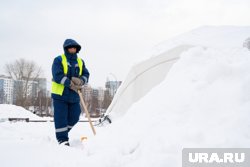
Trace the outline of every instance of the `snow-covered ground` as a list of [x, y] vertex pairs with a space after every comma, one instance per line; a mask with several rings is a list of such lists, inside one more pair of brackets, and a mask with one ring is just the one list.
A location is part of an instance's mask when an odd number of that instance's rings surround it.
[[4, 122], [4, 120], [10, 118], [27, 118], [37, 120], [41, 120], [42, 118], [28, 111], [23, 108], [18, 106], [5, 104], [1, 104], [0, 107], [1, 105], [0, 116], [0, 120], [1, 118]]
[[[71, 133], [70, 138], [71, 148], [58, 146], [55, 140], [53, 123], [14, 123], [4, 122], [0, 123], [0, 167], [14, 166], [25, 167], [41, 166], [52, 167], [56, 166], [65, 167], [80, 167], [84, 166], [99, 167], [133, 167], [137, 166], [152, 167], [181, 167], [181, 155], [182, 149], [188, 147], [249, 147], [250, 143], [250, 60], [250, 53], [248, 49], [242, 47], [244, 40], [249, 37], [250, 27], [207, 27], [185, 34], [185, 44], [189, 44], [188, 38], [193, 47], [182, 53], [179, 60], [174, 64], [166, 78], [161, 84], [153, 89], [144, 97], [134, 104], [123, 116], [118, 118], [109, 126], [97, 128], [97, 135], [93, 136], [88, 123], [78, 123]], [[169, 41], [161, 44], [160, 51], [167, 50], [177, 43], [178, 37], [173, 44]], [[82, 144], [79, 139], [83, 135], [88, 136], [88, 141]], [[0, 114], [5, 109], [0, 104]], [[12, 110], [20, 110], [14, 106]], [[227, 35], [220, 35], [227, 31]], [[216, 37], [216, 39], [210, 38], [210, 36]], [[193, 41], [199, 41], [196, 45]]]

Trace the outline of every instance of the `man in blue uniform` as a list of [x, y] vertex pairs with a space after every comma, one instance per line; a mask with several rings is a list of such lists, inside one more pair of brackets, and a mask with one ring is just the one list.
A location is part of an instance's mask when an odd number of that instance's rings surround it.
[[56, 137], [59, 143], [60, 144], [69, 146], [69, 140], [68, 133], [79, 120], [79, 118], [81, 111], [80, 104], [80, 100], [79, 96], [77, 92], [81, 89], [84, 84], [88, 82], [89, 77], [89, 73], [87, 69], [83, 60], [76, 55], [81, 50], [81, 46], [73, 39], [66, 39], [63, 45], [64, 50], [64, 54], [57, 56], [54, 60], [52, 67], [52, 73], [53, 77], [52, 86], [52, 96], [54, 108], [54, 119], [55, 125]]

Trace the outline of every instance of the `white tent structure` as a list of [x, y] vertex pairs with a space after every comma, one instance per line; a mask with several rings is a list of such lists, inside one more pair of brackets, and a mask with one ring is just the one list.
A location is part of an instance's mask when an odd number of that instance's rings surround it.
[[[106, 113], [112, 120], [123, 115], [130, 107], [134, 103], [141, 99], [145, 95], [154, 87], [161, 83], [165, 78], [173, 64], [179, 59], [181, 54], [193, 47], [216, 48], [241, 48], [246, 38], [245, 34], [249, 34], [249, 27], [222, 26], [218, 27], [214, 26], [205, 26], [200, 28], [199, 28], [183, 34], [175, 38], [166, 41], [158, 45], [155, 49], [157, 52], [154, 56], [149, 59], [142, 62], [132, 68], [128, 74], [126, 78], [118, 90], [113, 100]], [[225, 44], [225, 39], [228, 41]]]
[[174, 48], [157, 56], [151, 58], [140, 63], [132, 68], [128, 74], [126, 78], [118, 90], [111, 104], [106, 112], [112, 120], [117, 117], [122, 116], [130, 107], [134, 103], [141, 99], [145, 95], [154, 87], [161, 83], [165, 78], [168, 72], [174, 63], [178, 60], [181, 53], [193, 46], [190, 45], [182, 45]]

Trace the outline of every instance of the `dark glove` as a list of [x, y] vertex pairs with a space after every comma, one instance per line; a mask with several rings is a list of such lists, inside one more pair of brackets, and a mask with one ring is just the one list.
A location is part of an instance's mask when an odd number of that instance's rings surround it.
[[84, 81], [81, 79], [76, 77], [72, 77], [71, 79], [75, 85], [81, 86], [84, 85]]
[[77, 94], [79, 89], [80, 91], [82, 87], [83, 86], [77, 85], [75, 85], [73, 81], [71, 81], [70, 85], [70, 89], [74, 90]]

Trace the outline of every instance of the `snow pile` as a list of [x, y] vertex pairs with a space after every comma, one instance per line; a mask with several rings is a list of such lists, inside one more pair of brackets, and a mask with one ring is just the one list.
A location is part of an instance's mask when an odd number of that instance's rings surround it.
[[153, 56], [149, 59], [141, 62], [131, 68], [126, 78], [121, 85], [118, 90], [110, 106], [107, 111], [110, 117], [113, 121], [125, 114], [132, 104], [136, 102], [142, 98], [153, 88], [161, 83], [166, 77], [173, 64], [179, 59], [181, 54], [193, 47], [197, 47], [219, 49], [225, 50], [226, 49], [242, 49], [242, 46], [246, 48], [248, 44], [247, 42], [250, 31], [249, 27], [240, 27], [226, 26], [216, 27], [206, 26], [194, 30], [188, 33], [182, 34], [175, 38], [168, 41], [162, 43], [158, 45], [155, 49], [156, 56]]
[[[106, 161], [112, 162], [113, 166], [181, 166], [181, 152], [183, 148], [192, 147], [248, 147], [250, 143], [249, 121], [250, 115], [249, 111], [250, 105], [250, 53], [247, 49], [242, 47], [243, 40], [233, 45], [234, 42], [228, 40], [239, 35], [242, 39], [244, 34], [246, 39], [250, 33], [250, 27], [247, 31], [240, 32], [241, 28], [229, 27], [231, 31], [224, 39], [223, 35], [219, 40], [214, 41], [213, 47], [209, 46], [196, 46], [181, 54], [179, 60], [174, 64], [166, 78], [163, 82], [130, 108], [126, 114], [108, 128], [102, 130], [95, 139], [90, 144], [88, 148], [89, 154], [97, 156], [105, 156]], [[214, 34], [219, 34], [223, 32], [220, 27], [216, 33], [214, 27], [210, 33], [206, 27], [205, 35]], [[212, 43], [211, 38], [204, 41]], [[190, 38], [191, 44], [194, 39]], [[224, 28], [226, 33], [228, 29]]]
[[23, 108], [19, 106], [4, 104], [0, 104], [0, 119], [17, 118], [22, 118], [37, 119], [35, 120], [39, 119], [43, 119], [38, 116]]

